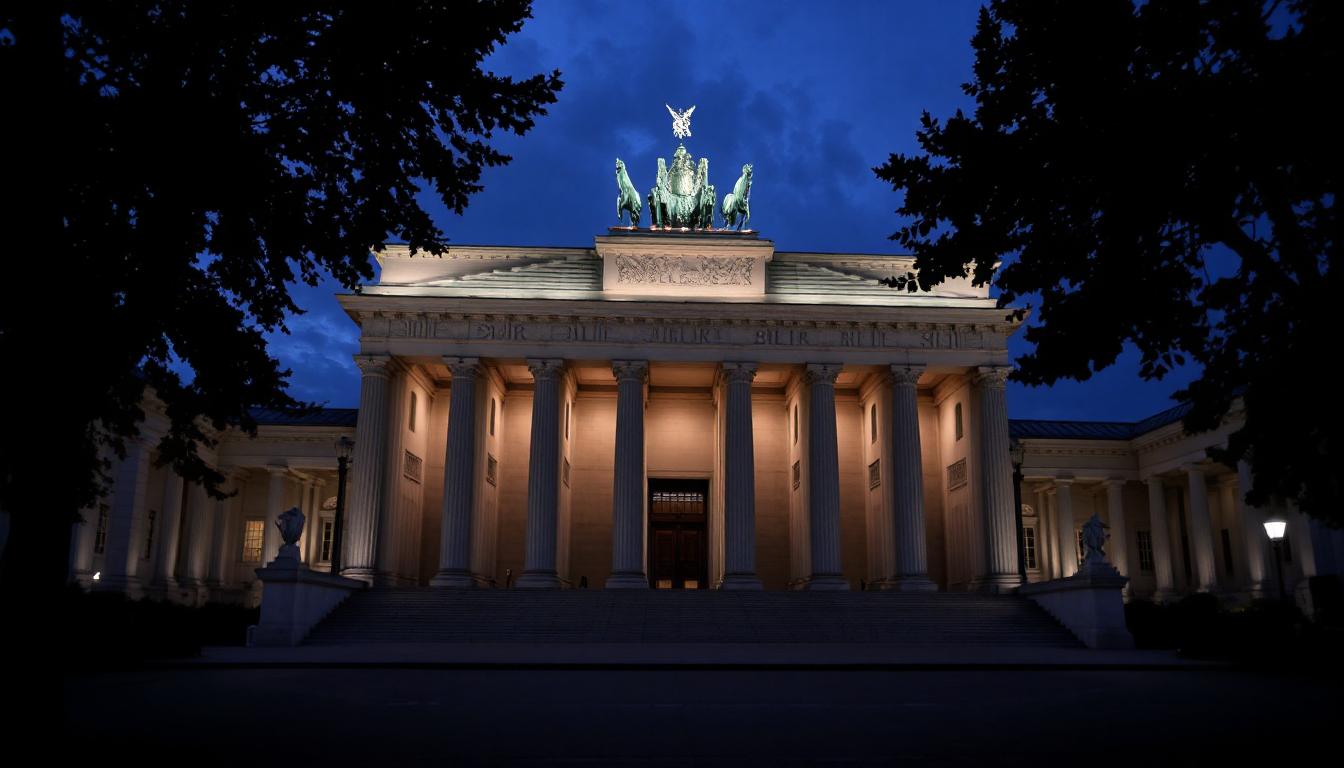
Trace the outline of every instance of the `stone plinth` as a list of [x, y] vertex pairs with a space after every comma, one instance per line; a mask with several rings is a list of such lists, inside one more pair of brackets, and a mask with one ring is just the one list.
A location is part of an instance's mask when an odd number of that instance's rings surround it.
[[247, 646], [298, 646], [316, 624], [324, 618], [351, 593], [367, 586], [364, 581], [312, 571], [300, 562], [296, 545], [286, 545], [281, 548], [280, 556], [266, 567], [255, 571], [263, 586], [260, 624], [248, 628]]
[[1129, 580], [1103, 559], [1098, 558], [1088, 561], [1071, 577], [1024, 585], [1018, 589], [1018, 593], [1037, 603], [1068, 629], [1088, 647], [1095, 649], [1132, 649], [1135, 643], [1126, 626], [1122, 591]]

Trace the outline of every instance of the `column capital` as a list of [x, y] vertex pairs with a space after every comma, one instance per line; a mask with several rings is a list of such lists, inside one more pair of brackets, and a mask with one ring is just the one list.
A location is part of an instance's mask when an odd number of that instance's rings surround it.
[[290, 473], [289, 467], [282, 465], [267, 465], [265, 468], [268, 473], [273, 477], [279, 476], [284, 477], [288, 477]]
[[1193, 463], [1189, 463], [1181, 465], [1180, 469], [1189, 476], [1193, 477], [1194, 475], [1205, 476], [1205, 470], [1201, 465]]
[[474, 378], [481, 370], [479, 358], [473, 357], [467, 357], [445, 356], [443, 359], [444, 364], [450, 369], [454, 380], [460, 377], [467, 378]]
[[837, 377], [843, 366], [840, 364], [834, 364], [810, 363], [806, 365], [804, 376], [808, 384], [824, 384], [833, 385]]
[[526, 360], [529, 370], [532, 374], [534, 381], [540, 379], [553, 379], [558, 378], [563, 371], [564, 367], [564, 359], [545, 359], [529, 358]]
[[915, 386], [918, 380], [924, 371], [926, 367], [913, 365], [899, 364], [891, 364], [889, 367], [889, 373], [892, 383], [897, 386]]
[[1232, 473], [1217, 476], [1216, 481], [1220, 486], [1229, 487], [1234, 487], [1238, 485], [1238, 476]]
[[643, 360], [613, 360], [611, 364], [614, 375], [618, 382], [633, 380], [643, 383], [647, 379], [648, 369], [648, 362]]
[[1152, 487], [1163, 488], [1165, 485], [1163, 478], [1157, 475], [1151, 475], [1143, 480], [1150, 488]]
[[978, 386], [994, 388], [1002, 388], [1006, 386], [1007, 379], [1014, 368], [1007, 366], [981, 366], [976, 368], [976, 372], [973, 377], [973, 382]]
[[1103, 483], [1107, 488], [1116, 487], [1123, 487], [1128, 481], [1122, 478], [1108, 478], [1103, 481]]
[[758, 368], [758, 364], [754, 362], [723, 362], [721, 366], [724, 378], [730, 383], [745, 383], [750, 384], [755, 378]]
[[391, 357], [386, 355], [355, 355], [353, 359], [364, 377], [376, 376], [386, 378], [390, 372]]
[[1058, 477], [1053, 479], [1054, 485], [1057, 487], [1072, 487], [1075, 482], [1075, 478], [1071, 477]]

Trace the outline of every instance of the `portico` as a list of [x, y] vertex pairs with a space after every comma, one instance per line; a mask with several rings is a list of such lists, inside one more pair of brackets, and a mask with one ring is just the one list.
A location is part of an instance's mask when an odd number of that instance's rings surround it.
[[[873, 279], [908, 267], [908, 259], [773, 253], [773, 243], [749, 235], [616, 233], [597, 239], [595, 249], [462, 248], [439, 258], [393, 246], [380, 252], [381, 280], [340, 301], [361, 329], [362, 392], [344, 574], [375, 583], [416, 581], [442, 587], [657, 587], [666, 580], [650, 577], [650, 492], [653, 480], [703, 481], [707, 578], [695, 588], [760, 589], [1007, 589], [1017, 584], [1011, 474], [1006, 451], [975, 447], [984, 439], [1006, 443], [1006, 339], [1015, 327], [982, 291], [961, 284], [931, 295], [897, 293]], [[388, 529], [390, 504], [419, 495], [421, 512], [419, 567], [411, 572], [379, 561], [384, 549], [370, 543]], [[943, 467], [961, 462], [950, 488]], [[405, 468], [424, 466], [419, 480]], [[407, 446], [423, 440], [423, 455]]]

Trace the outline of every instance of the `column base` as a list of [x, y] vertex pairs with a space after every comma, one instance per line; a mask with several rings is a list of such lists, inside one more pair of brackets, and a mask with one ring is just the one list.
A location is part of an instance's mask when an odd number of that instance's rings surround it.
[[926, 576], [897, 576], [878, 582], [875, 586], [882, 591], [915, 592], [937, 592], [939, 587]]
[[555, 570], [539, 570], [537, 571], [524, 571], [513, 584], [516, 589], [560, 589], [562, 585]]
[[969, 590], [991, 594], [1005, 594], [1013, 592], [1023, 584], [1018, 574], [996, 574], [978, 577], [972, 580]]
[[759, 591], [764, 588], [758, 576], [753, 573], [734, 573], [732, 574], [726, 574], [719, 586], [720, 590], [728, 590]]
[[443, 588], [472, 589], [476, 587], [476, 581], [470, 571], [463, 569], [452, 569], [439, 571], [429, 582], [431, 587]]
[[373, 569], [365, 567], [353, 567], [349, 568], [342, 568], [339, 575], [348, 578], [362, 581], [371, 586], [374, 584], [376, 575]]
[[809, 591], [850, 591], [850, 584], [838, 574], [813, 574], [808, 580], [804, 588]]
[[643, 572], [626, 572], [624, 573], [614, 573], [609, 576], [605, 583], [605, 589], [648, 589], [649, 585], [647, 577]]

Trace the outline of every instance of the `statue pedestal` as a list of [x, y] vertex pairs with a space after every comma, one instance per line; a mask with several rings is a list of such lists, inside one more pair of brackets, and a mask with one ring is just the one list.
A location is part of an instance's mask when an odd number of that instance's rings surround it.
[[256, 573], [263, 586], [260, 624], [248, 628], [247, 645], [251, 647], [299, 645], [316, 624], [324, 618], [352, 592], [366, 588], [367, 584], [361, 581], [311, 570], [299, 560], [297, 546], [283, 545], [277, 558], [264, 568], [256, 569]]
[[1102, 558], [1091, 558], [1071, 577], [1023, 585], [1017, 593], [1036, 602], [1082, 641], [1087, 647], [1097, 649], [1132, 649], [1134, 644], [1125, 622], [1123, 590], [1128, 580]]

